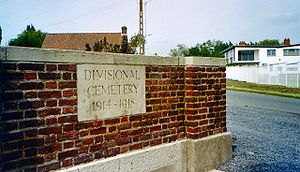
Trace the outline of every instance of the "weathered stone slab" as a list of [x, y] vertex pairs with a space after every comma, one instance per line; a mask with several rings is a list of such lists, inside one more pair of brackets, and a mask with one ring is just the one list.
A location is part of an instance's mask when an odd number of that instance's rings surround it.
[[143, 66], [110, 65], [102, 65], [82, 64], [77, 66], [77, 81], [78, 103], [78, 121], [103, 119], [116, 117], [124, 115], [132, 115], [146, 112], [145, 97], [145, 67]]

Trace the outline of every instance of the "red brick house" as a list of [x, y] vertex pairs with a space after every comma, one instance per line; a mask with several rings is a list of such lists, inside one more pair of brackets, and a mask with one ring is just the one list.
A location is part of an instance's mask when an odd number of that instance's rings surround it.
[[121, 32], [111, 33], [48, 33], [45, 38], [42, 45], [42, 48], [55, 49], [77, 50], [81, 50], [85, 51], [86, 49], [86, 44], [90, 45], [88, 46], [92, 48], [93, 48], [94, 44], [98, 41], [106, 39], [107, 43], [117, 45], [121, 45], [124, 38], [127, 42], [128, 41], [127, 34], [127, 27], [123, 26]]

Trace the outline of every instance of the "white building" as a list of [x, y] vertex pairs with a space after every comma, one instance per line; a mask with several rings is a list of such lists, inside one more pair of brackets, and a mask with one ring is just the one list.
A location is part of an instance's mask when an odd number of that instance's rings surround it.
[[244, 41], [240, 42], [238, 46], [233, 46], [223, 51], [224, 55], [225, 53], [225, 58], [227, 62], [227, 64], [246, 65], [256, 65], [261, 66], [270, 64], [283, 63], [290, 63], [299, 62], [300, 60], [300, 44], [296, 44], [292, 45], [291, 46], [289, 38], [284, 40], [284, 45], [282, 46], [255, 46], [247, 45]]

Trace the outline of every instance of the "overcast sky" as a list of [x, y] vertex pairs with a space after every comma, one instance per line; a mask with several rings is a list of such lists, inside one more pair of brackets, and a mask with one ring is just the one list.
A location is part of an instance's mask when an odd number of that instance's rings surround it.
[[[291, 40], [292, 44], [300, 43], [300, 0], [148, 0], [143, 2], [148, 2], [145, 8], [146, 34], [147, 35], [146, 54], [150, 55], [157, 53], [160, 55], [168, 55], [169, 51], [180, 43], [192, 46], [210, 39], [230, 41], [237, 44], [241, 39], [247, 42], [259, 41], [265, 39], [278, 39], [281, 41], [288, 36]], [[122, 26], [127, 25], [129, 36], [138, 32], [138, 0], [28, 0], [0, 0], [0, 26], [2, 26], [3, 34], [2, 45], [6, 45], [9, 39], [14, 38], [25, 29], [27, 24], [33, 24], [36, 28], [46, 32], [52, 33], [105, 32], [120, 32]]]

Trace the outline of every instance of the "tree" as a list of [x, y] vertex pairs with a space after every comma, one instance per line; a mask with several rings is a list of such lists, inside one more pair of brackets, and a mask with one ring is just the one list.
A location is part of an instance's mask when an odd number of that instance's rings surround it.
[[170, 55], [173, 56], [194, 56], [213, 57], [222, 57], [224, 56], [221, 52], [227, 48], [233, 45], [231, 42], [225, 42], [218, 40], [217, 41], [213, 40], [209, 40], [201, 44], [199, 43], [198, 43], [190, 48], [187, 48], [185, 45], [181, 44], [177, 45], [177, 48], [173, 49], [170, 50]]
[[183, 44], [178, 44], [176, 48], [170, 50], [170, 55], [174, 57], [179, 56], [188, 56], [189, 54], [189, 48], [188, 48]]
[[12, 39], [9, 41], [9, 45], [12, 46], [16, 46], [33, 47], [41, 47], [43, 42], [46, 35], [46, 33], [39, 30], [36, 30], [34, 26], [32, 25], [27, 25], [26, 30], [25, 30], [14, 39]]
[[[131, 37], [130, 42], [128, 42], [127, 37], [123, 37], [123, 39], [121, 43], [121, 45], [117, 44], [114, 44], [107, 42], [107, 38], [105, 36], [103, 40], [100, 40], [96, 42], [91, 50], [99, 52], [104, 52], [123, 53], [132, 54], [136, 53], [136, 48], [142, 44], [145, 43], [145, 40], [143, 36], [139, 34], [135, 34], [135, 35]], [[90, 45], [86, 44], [86, 51], [90, 51], [89, 46]]]
[[250, 42], [249, 45], [258, 46], [280, 46], [283, 44], [278, 41], [280, 40], [274, 39], [265, 39], [265, 40], [257, 42]]
[[140, 34], [135, 34], [130, 38], [129, 45], [130, 50], [131, 48], [131, 53], [134, 53], [132, 54], [136, 53], [137, 46], [138, 47], [139, 47], [144, 44], [146, 44], [146, 42], [145, 38], [142, 34], [138, 33]]

